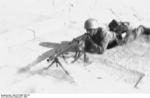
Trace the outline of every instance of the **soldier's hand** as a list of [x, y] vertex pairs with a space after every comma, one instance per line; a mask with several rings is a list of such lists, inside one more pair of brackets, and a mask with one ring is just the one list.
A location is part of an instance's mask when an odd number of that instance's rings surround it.
[[88, 40], [91, 39], [91, 35], [88, 33], [86, 33], [86, 37]]
[[96, 46], [96, 50], [98, 54], [102, 54], [104, 51], [105, 50], [101, 47], [97, 45]]

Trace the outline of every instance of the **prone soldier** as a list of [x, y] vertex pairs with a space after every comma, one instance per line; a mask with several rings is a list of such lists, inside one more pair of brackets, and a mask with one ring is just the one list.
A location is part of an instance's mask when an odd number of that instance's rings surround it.
[[88, 40], [85, 41], [85, 51], [93, 53], [103, 54], [107, 48], [108, 48], [109, 44], [113, 43], [117, 41], [116, 33], [104, 30], [103, 28], [99, 27], [98, 21], [96, 19], [90, 18], [91, 19], [87, 19], [84, 24], [84, 27], [86, 31], [90, 36], [91, 38], [94, 42], [95, 43], [92, 43]]
[[111, 32], [115, 32], [116, 33], [117, 41], [118, 45], [123, 45], [135, 40], [141, 36], [142, 35], [150, 35], [150, 28], [146, 27], [142, 25], [140, 25], [136, 28], [133, 28], [132, 25], [131, 27], [129, 22], [121, 22], [121, 21], [119, 22], [113, 19], [109, 24], [108, 27]]

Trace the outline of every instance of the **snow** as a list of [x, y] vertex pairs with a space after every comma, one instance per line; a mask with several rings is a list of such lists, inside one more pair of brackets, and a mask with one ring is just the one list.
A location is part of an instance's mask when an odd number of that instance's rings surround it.
[[[31, 71], [24, 73], [18, 73], [19, 69], [24, 67], [33, 62], [37, 57], [45, 52], [50, 50], [52, 48], [48, 48], [40, 46], [40, 43], [44, 42], [59, 43], [62, 41], [69, 41], [78, 36], [83, 34], [85, 31], [83, 27], [84, 21], [88, 18], [96, 18], [99, 20], [100, 26], [106, 28], [106, 26], [112, 19], [116, 19], [124, 21], [129, 21], [134, 28], [141, 24], [146, 26], [150, 26], [149, 22], [150, 20], [149, 15], [150, 17], [149, 4], [149, 0], [82, 0], [0, 0], [0, 49], [1, 47], [0, 56], [0, 93], [107, 93], [111, 92], [116, 93], [130, 93], [149, 92], [150, 86], [149, 80], [150, 64], [149, 59], [150, 55], [149, 48], [150, 46], [147, 39], [147, 41], [141, 39], [129, 44], [122, 47], [117, 47], [113, 49], [107, 51], [102, 55], [95, 55], [87, 54], [92, 62], [92, 63], [88, 65], [84, 65], [84, 63], [80, 60], [74, 64], [66, 63], [61, 59], [63, 65], [71, 75], [69, 76], [64, 73], [61, 68], [53, 66], [49, 70], [41, 71], [41, 69], [49, 65], [45, 60], [41, 62], [32, 68]], [[134, 86], [139, 77], [145, 75], [141, 82], [140, 82], [137, 90]]]

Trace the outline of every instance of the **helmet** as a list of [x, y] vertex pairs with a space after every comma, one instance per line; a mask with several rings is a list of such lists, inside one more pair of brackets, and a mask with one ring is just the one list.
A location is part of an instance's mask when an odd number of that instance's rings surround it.
[[96, 19], [90, 18], [91, 19], [87, 19], [84, 24], [84, 28], [87, 29], [97, 29], [99, 25], [98, 26], [98, 21]]

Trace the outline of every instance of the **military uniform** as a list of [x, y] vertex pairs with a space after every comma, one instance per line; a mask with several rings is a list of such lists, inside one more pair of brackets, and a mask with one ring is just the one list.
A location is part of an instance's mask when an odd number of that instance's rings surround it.
[[85, 23], [85, 28], [88, 32], [89, 29], [90, 33], [91, 33], [90, 29], [96, 29], [96, 33], [95, 33], [90, 36], [91, 40], [95, 43], [91, 43], [91, 41], [90, 40], [86, 40], [85, 43], [85, 51], [89, 52], [102, 54], [107, 49], [112, 48], [119, 45], [123, 45], [136, 39], [142, 34], [150, 34], [150, 28], [145, 27], [141, 25], [139, 27], [135, 28], [133, 28], [131, 27], [129, 22], [117, 22], [117, 21], [113, 19], [109, 24], [108, 26], [109, 30], [107, 30], [107, 31], [99, 27], [98, 26], [95, 19], [88, 19]]
[[125, 44], [133, 41], [140, 37], [142, 35], [149, 35], [150, 33], [150, 29], [145, 27], [141, 25], [136, 28], [133, 28], [129, 26], [128, 29], [125, 33], [126, 33], [126, 36], [122, 39], [118, 41], [118, 43], [121, 42], [123, 44]]
[[116, 34], [113, 32], [107, 32], [101, 28], [99, 27], [97, 31], [94, 35], [91, 36], [91, 38], [94, 42], [95, 44], [92, 43], [88, 40], [85, 41], [85, 50], [89, 52], [102, 54], [107, 49], [109, 44], [115, 42], [116, 42]]
[[[127, 22], [117, 22], [116, 20], [112, 20], [109, 24], [108, 26], [110, 31], [115, 32], [116, 33], [117, 41], [118, 45], [123, 45], [132, 41], [136, 39], [141, 35], [144, 34], [149, 35], [150, 33], [150, 28], [144, 27], [146, 26], [141, 25], [136, 28], [131, 27], [129, 23]], [[124, 34], [125, 32], [125, 36], [121, 36]]]

